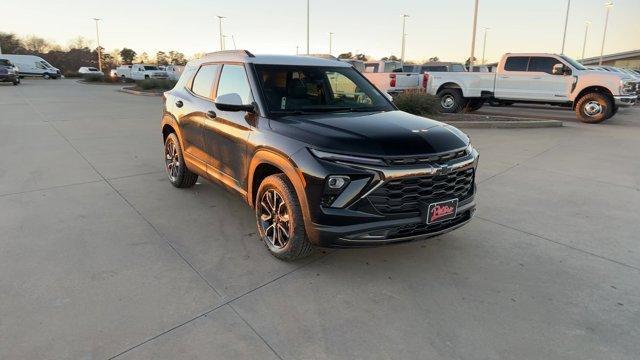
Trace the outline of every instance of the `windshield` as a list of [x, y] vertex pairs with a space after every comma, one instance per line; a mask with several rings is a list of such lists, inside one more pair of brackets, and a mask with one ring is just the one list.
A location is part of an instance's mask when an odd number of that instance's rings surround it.
[[147, 70], [159, 70], [158, 67], [154, 66], [144, 66], [144, 69]]
[[571, 58], [564, 55], [560, 55], [561, 58], [563, 59], [576, 69], [579, 70], [588, 70], [588, 69], [578, 62]]
[[256, 70], [266, 105], [271, 113], [334, 112], [357, 111], [381, 111], [394, 110], [388, 100], [361, 75], [354, 68], [337, 67], [268, 65], [255, 65]]
[[0, 66], [13, 66], [13, 64], [8, 60], [4, 59], [0, 59]]

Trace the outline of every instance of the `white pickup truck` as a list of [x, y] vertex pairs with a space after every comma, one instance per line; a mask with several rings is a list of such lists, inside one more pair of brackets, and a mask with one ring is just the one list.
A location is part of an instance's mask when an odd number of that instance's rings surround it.
[[474, 111], [480, 108], [485, 101], [511, 103], [538, 103], [559, 105], [573, 108], [579, 120], [588, 123], [599, 123], [613, 116], [620, 106], [632, 106], [637, 100], [638, 82], [630, 77], [623, 74], [601, 72], [590, 70], [567, 56], [542, 53], [509, 53], [504, 55], [498, 65], [495, 73], [465, 72], [429, 72], [427, 92], [440, 97], [440, 110], [448, 114], [462, 111]]
[[129, 79], [133, 80], [156, 79], [167, 79], [168, 75], [166, 71], [160, 70], [157, 66], [153, 65], [141, 64], [135, 64], [131, 65], [122, 65], [116, 68], [116, 75], [123, 80]]
[[428, 76], [421, 73], [415, 73], [403, 72], [401, 63], [398, 61], [369, 61], [365, 62], [364, 76], [379, 89], [390, 94], [399, 93], [409, 90], [420, 90], [426, 83]]

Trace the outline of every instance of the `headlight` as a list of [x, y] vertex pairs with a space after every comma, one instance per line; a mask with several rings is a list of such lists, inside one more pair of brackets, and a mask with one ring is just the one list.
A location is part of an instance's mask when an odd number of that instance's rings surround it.
[[386, 166], [386, 163], [382, 159], [363, 157], [332, 153], [327, 152], [315, 149], [308, 148], [311, 153], [318, 158], [325, 160], [357, 164], [370, 165], [382, 166]]

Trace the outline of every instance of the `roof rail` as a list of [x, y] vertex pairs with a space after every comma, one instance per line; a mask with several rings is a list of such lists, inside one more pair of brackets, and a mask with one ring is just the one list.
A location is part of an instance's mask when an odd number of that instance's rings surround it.
[[245, 55], [249, 57], [256, 57], [252, 53], [247, 50], [222, 50], [224, 51], [219, 51], [207, 53], [206, 52], [205, 56], [215, 55], [230, 54], [241, 55]]

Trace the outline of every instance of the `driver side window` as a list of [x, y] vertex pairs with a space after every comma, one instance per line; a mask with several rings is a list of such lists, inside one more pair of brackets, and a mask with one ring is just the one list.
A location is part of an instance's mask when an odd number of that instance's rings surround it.
[[218, 97], [236, 92], [242, 100], [242, 104], [247, 105], [253, 103], [253, 98], [245, 69], [242, 65], [225, 64], [222, 69], [216, 95]]

